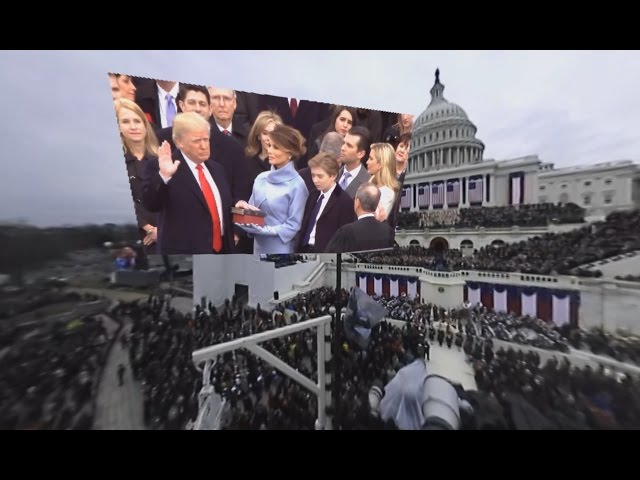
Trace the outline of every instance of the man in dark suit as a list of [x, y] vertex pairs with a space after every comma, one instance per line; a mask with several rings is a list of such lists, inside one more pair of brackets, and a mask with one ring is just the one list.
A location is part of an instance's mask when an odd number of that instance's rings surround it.
[[387, 222], [380, 222], [375, 219], [375, 212], [381, 197], [378, 187], [370, 183], [365, 183], [358, 188], [354, 202], [354, 209], [358, 219], [357, 221], [343, 226], [339, 229], [330, 241], [325, 252], [339, 253], [367, 251], [389, 248], [393, 248], [394, 232]]
[[155, 80], [137, 77], [132, 77], [134, 83], [137, 88], [135, 95], [135, 101], [141, 108], [156, 130], [164, 128], [171, 127], [174, 116], [181, 111], [176, 99], [179, 92], [179, 83], [172, 81]]
[[261, 95], [259, 99], [259, 111], [268, 110], [272, 110], [279, 114], [285, 124], [297, 129], [308, 140], [312, 126], [316, 123], [329, 117], [331, 105], [323, 103], [293, 98], [282, 97], [271, 95]]
[[341, 148], [340, 161], [344, 167], [339, 171], [338, 183], [344, 191], [354, 198], [357, 190], [360, 185], [369, 181], [371, 176], [364, 165], [369, 155], [371, 142], [368, 130], [366, 128], [357, 126], [352, 128], [345, 136], [344, 143]]
[[223, 89], [215, 87], [208, 87], [211, 103], [211, 114], [212, 132], [220, 133], [234, 139], [241, 145], [243, 150], [246, 147], [247, 139], [250, 129], [244, 122], [234, 122], [236, 107], [237, 109], [237, 102], [236, 91], [229, 89]]
[[[247, 178], [247, 160], [240, 144], [231, 137], [224, 134], [212, 124], [210, 135], [210, 142], [211, 160], [220, 163], [225, 169], [234, 205], [239, 200], [248, 200], [251, 194], [251, 190]], [[181, 84], [178, 100], [179, 108], [184, 112], [195, 112], [210, 123], [211, 107], [209, 90], [202, 86], [186, 84]], [[157, 132], [158, 142], [168, 141], [173, 150], [175, 147], [172, 137], [172, 128], [168, 127]]]
[[236, 108], [233, 115], [233, 123], [236, 125], [241, 125], [242, 130], [250, 131], [257, 117], [261, 111], [260, 108], [260, 95], [256, 93], [246, 92], [236, 90]]
[[142, 203], [149, 211], [158, 213], [158, 254], [199, 254], [232, 253], [234, 244], [231, 217], [232, 200], [223, 166], [210, 160], [210, 124], [194, 111], [177, 115], [173, 123], [173, 139], [178, 150], [172, 154], [169, 143], [164, 141], [160, 148], [158, 162], [148, 162], [145, 168], [143, 183]]
[[332, 253], [326, 250], [329, 241], [340, 227], [346, 224], [354, 222], [356, 218], [353, 209], [353, 200], [336, 183], [338, 164], [336, 157], [329, 152], [322, 152], [308, 161], [314, 187], [308, 197], [302, 222], [296, 252], [301, 253]]

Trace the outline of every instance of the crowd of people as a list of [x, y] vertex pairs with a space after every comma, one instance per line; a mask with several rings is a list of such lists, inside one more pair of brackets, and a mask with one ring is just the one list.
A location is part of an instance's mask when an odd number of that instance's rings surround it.
[[[166, 299], [151, 296], [146, 303], [126, 306], [126, 313], [132, 320], [131, 333], [127, 340], [134, 378], [142, 383], [144, 402], [144, 420], [146, 427], [154, 429], [181, 429], [196, 419], [198, 411], [198, 396], [203, 384], [202, 375], [193, 364], [190, 354], [197, 349], [327, 314], [330, 306], [336, 302], [334, 289], [321, 289], [308, 297], [303, 295], [267, 313], [258, 305], [256, 309], [247, 308], [234, 298], [218, 310], [211, 304], [206, 308], [196, 307], [195, 313], [184, 315], [172, 308]], [[244, 350], [240, 349], [221, 356], [210, 374], [216, 392], [228, 401], [231, 411], [225, 428], [244, 428], [250, 425], [258, 428], [297, 428], [313, 428], [317, 413], [316, 399], [264, 362]], [[318, 371], [315, 362], [315, 331], [306, 331], [283, 339], [275, 339], [261, 345], [311, 377]], [[343, 292], [345, 302], [347, 293]]]
[[121, 314], [129, 319], [132, 325], [129, 333], [122, 342], [128, 349], [132, 375], [134, 380], [140, 381], [143, 391], [143, 414], [145, 427], [152, 429], [182, 429], [188, 420], [197, 416], [198, 406], [198, 396], [201, 386], [201, 378], [191, 361], [191, 352], [200, 346], [206, 345], [210, 338], [211, 325], [198, 315], [195, 320], [171, 308], [168, 298], [151, 296], [146, 303], [122, 304]]
[[405, 230], [451, 228], [509, 228], [513, 226], [528, 227], [546, 226], [552, 224], [576, 224], [585, 222], [585, 210], [574, 203], [563, 204], [542, 203], [538, 204], [526, 204], [515, 206], [493, 206], [431, 210], [415, 212], [401, 212], [397, 227]]
[[[465, 351], [474, 349], [474, 338], [490, 339], [494, 338], [512, 343], [559, 351], [566, 353], [569, 351], [569, 341], [555, 325], [536, 318], [503, 312], [495, 312], [480, 306], [464, 306], [460, 308], [447, 310], [437, 305], [421, 302], [419, 298], [411, 299], [405, 296], [388, 298], [373, 296], [388, 309], [390, 318], [422, 324], [427, 331], [431, 341], [446, 342], [450, 348], [453, 341], [459, 348], [464, 344]], [[566, 329], [562, 332], [568, 335], [572, 331]]]
[[619, 280], [627, 281], [632, 282], [640, 282], [640, 275], [626, 275], [622, 276], [616, 276], [615, 278]]
[[457, 249], [445, 250], [427, 249], [419, 246], [395, 247], [392, 251], [375, 254], [359, 254], [358, 257], [364, 261], [387, 265], [397, 265], [414, 266], [432, 269], [453, 271], [458, 270], [472, 270], [526, 273], [544, 275], [572, 275], [586, 277], [599, 277], [603, 274], [600, 270], [586, 267], [591, 263], [640, 249], [640, 210], [613, 212], [604, 221], [596, 222], [578, 229], [562, 233], [548, 233], [523, 241], [497, 246], [492, 245], [481, 248], [469, 256], [463, 256]]
[[[527, 351], [494, 347], [492, 338], [498, 338], [511, 342], [566, 351], [568, 341], [575, 348], [589, 347], [594, 353], [612, 354], [621, 341], [600, 331], [585, 332], [567, 327], [558, 329], [544, 322], [526, 317], [516, 319], [513, 315], [499, 314], [481, 309], [462, 308], [450, 311], [403, 297], [378, 300], [386, 305], [392, 317], [416, 324], [428, 334], [429, 341], [452, 348], [452, 344], [463, 349], [467, 358], [473, 365], [478, 392], [464, 392], [461, 396], [473, 406], [474, 414], [470, 417], [464, 417], [463, 428], [478, 429], [637, 429], [640, 425], [640, 384], [631, 375], [605, 371], [604, 367], [595, 370], [588, 366], [583, 369], [572, 367], [566, 357], [560, 362], [554, 357], [542, 367], [539, 354], [532, 350]], [[627, 362], [637, 357], [640, 343], [636, 341], [635, 350], [618, 351], [618, 356], [624, 355]]]
[[[638, 386], [635, 379], [553, 363], [541, 367], [538, 355], [494, 348], [494, 339], [564, 351], [568, 340], [574, 348], [591, 348], [594, 353], [623, 356], [627, 362], [640, 358], [640, 343], [626, 342], [602, 332], [559, 330], [541, 320], [496, 313], [467, 305], [451, 310], [404, 296], [388, 298], [375, 297], [387, 310], [388, 317], [404, 321], [403, 327], [383, 321], [373, 327], [366, 347], [345, 337], [333, 357], [339, 366], [338, 401], [329, 409], [335, 429], [397, 429], [392, 420], [383, 421], [372, 406], [370, 394], [374, 387], [383, 390], [400, 369], [426, 357], [427, 365], [434, 348], [459, 349], [472, 362], [479, 391], [466, 391], [456, 383], [457, 393], [473, 407], [472, 413], [462, 412], [462, 429], [510, 428], [638, 428]], [[280, 303], [272, 311], [248, 307], [235, 297], [218, 308], [197, 306], [192, 314], [183, 314], [172, 308], [170, 295], [150, 296], [147, 301], [121, 302], [108, 313], [122, 325], [131, 325], [120, 338], [129, 355], [132, 379], [139, 381], [142, 389], [144, 423], [148, 429], [183, 429], [193, 425], [199, 413], [199, 397], [203, 384], [202, 365], [194, 366], [191, 355], [197, 349], [325, 315], [348, 303], [349, 291], [323, 287]], [[2, 428], [67, 429], [92, 428], [95, 391], [110, 339], [100, 320], [87, 318], [67, 324], [43, 324], [36, 333], [2, 329], [0, 341], [3, 368], [0, 374], [0, 416]], [[315, 429], [317, 416], [317, 397], [247, 350], [239, 349], [219, 356], [210, 372], [209, 381], [225, 404], [221, 429]], [[266, 349], [315, 382], [317, 378], [317, 334], [312, 328], [260, 344]]]
[[[559, 332], [543, 322], [468, 308], [449, 310], [403, 297], [378, 299], [387, 309], [390, 317], [406, 321], [402, 328], [383, 321], [372, 330], [368, 346], [364, 348], [345, 338], [337, 354], [340, 373], [338, 404], [332, 407], [333, 427], [340, 429], [395, 429], [395, 425], [372, 413], [369, 395], [372, 388], [386, 385], [400, 369], [429, 354], [434, 345], [462, 350], [473, 365], [480, 391], [466, 391], [456, 384], [457, 391], [474, 407], [473, 416], [463, 415], [462, 429], [504, 428], [570, 428], [571, 423], [566, 420], [566, 402], [579, 402], [579, 428], [631, 428], [637, 420], [632, 410], [622, 414], [622, 409], [638, 391], [633, 379], [627, 377], [620, 383], [601, 373], [570, 369], [569, 374], [553, 363], [545, 367], [550, 374], [539, 385], [539, 357], [532, 353], [523, 354], [495, 348], [492, 339], [501, 338], [507, 341], [553, 348], [564, 341]], [[202, 374], [192, 363], [190, 354], [195, 349], [328, 314], [336, 303], [335, 289], [321, 288], [280, 304], [271, 312], [248, 308], [233, 300], [217, 310], [211, 304], [205, 309], [197, 308], [194, 316], [182, 316], [154, 299], [141, 309], [148, 311], [143, 321], [134, 321], [135, 328], [129, 340], [135, 375], [144, 382], [145, 420], [150, 428], [182, 428], [194, 422], [197, 415], [197, 395], [202, 386]], [[260, 359], [240, 349], [220, 355], [210, 374], [211, 385], [226, 402], [221, 429], [314, 429], [317, 416], [316, 397]], [[316, 335], [312, 329], [260, 344], [312, 380], [317, 382]], [[537, 409], [537, 417], [525, 424], [518, 412], [523, 409]], [[533, 342], [527, 330], [556, 343]], [[584, 379], [597, 378], [596, 387], [585, 390]], [[343, 289], [339, 304], [346, 305], [348, 293]], [[615, 423], [601, 423], [607, 415], [615, 419]], [[523, 369], [523, 355], [531, 362]], [[506, 366], [504, 359], [517, 359]]]
[[481, 351], [472, 353], [473, 365], [478, 390], [487, 394], [484, 398], [471, 402], [475, 409], [476, 427], [482, 429], [563, 430], [605, 430], [622, 429], [637, 430], [640, 426], [640, 387], [638, 380], [626, 375], [618, 375], [588, 366], [583, 369], [572, 366], [568, 360], [559, 361], [554, 358], [542, 365], [539, 356], [536, 352], [499, 348], [495, 354], [487, 356]]
[[0, 331], [0, 429], [57, 430], [92, 429], [95, 413], [95, 399], [102, 369], [112, 340], [101, 319], [91, 316], [65, 322], [43, 319], [35, 325], [10, 325], [7, 319]]
[[445, 251], [413, 245], [408, 247], [395, 247], [392, 251], [382, 252], [364, 253], [352, 254], [359, 262], [384, 265], [407, 266], [414, 266], [436, 271], [451, 271], [471, 269], [471, 264], [469, 257], [465, 257], [459, 249], [449, 249]]
[[490, 246], [482, 248], [472, 258], [472, 269], [477, 270], [503, 271], [550, 275], [600, 276], [601, 271], [582, 268], [588, 264], [625, 253], [640, 249], [640, 210], [613, 212], [602, 222], [597, 222], [573, 231], [562, 233], [549, 233], [520, 242], [509, 244], [496, 248]]

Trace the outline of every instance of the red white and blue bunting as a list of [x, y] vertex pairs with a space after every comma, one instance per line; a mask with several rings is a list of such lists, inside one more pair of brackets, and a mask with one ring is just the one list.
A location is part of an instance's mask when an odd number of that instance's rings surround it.
[[397, 296], [405, 294], [410, 298], [414, 298], [420, 294], [420, 282], [417, 277], [412, 277], [393, 275], [385, 275], [360, 272], [356, 274], [356, 284], [361, 290], [365, 291], [368, 295]]
[[480, 304], [491, 310], [513, 313], [517, 315], [527, 315], [539, 318], [548, 322], [552, 322], [558, 326], [568, 323], [574, 326], [578, 326], [578, 314], [580, 302], [580, 293], [576, 291], [561, 290], [539, 287], [525, 287], [468, 281], [464, 289], [464, 301], [473, 305]]

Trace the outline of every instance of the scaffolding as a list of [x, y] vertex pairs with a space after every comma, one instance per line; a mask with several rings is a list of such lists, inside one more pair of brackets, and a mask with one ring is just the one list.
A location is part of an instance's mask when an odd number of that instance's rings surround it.
[[[225, 402], [221, 402], [217, 410], [212, 407], [214, 392], [210, 381], [211, 371], [219, 355], [242, 348], [247, 350], [270, 364], [317, 396], [318, 414], [315, 426], [317, 430], [332, 429], [332, 420], [326, 413], [327, 407], [331, 407], [332, 402], [331, 393], [332, 378], [331, 369], [326, 369], [326, 364], [332, 360], [331, 343], [332, 339], [331, 330], [332, 316], [325, 316], [240, 338], [194, 351], [192, 355], [192, 360], [197, 367], [204, 363], [203, 374], [203, 386], [200, 399], [200, 409], [195, 429], [218, 429]], [[273, 339], [288, 335], [311, 328], [317, 328], [317, 384], [262, 347], [257, 344]], [[207, 417], [212, 417], [212, 421], [207, 421]]]

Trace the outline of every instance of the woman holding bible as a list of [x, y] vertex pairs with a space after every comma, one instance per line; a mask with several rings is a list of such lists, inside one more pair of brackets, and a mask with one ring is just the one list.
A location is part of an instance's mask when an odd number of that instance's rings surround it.
[[254, 238], [253, 254], [289, 254], [295, 252], [295, 238], [300, 229], [307, 199], [309, 194], [305, 184], [295, 168], [294, 161], [306, 153], [305, 140], [298, 130], [288, 126], [276, 124], [269, 134], [268, 158], [271, 169], [258, 175], [255, 179], [251, 196], [248, 202], [242, 200], [236, 203], [236, 207], [251, 210], [260, 210], [265, 214], [263, 227], [256, 224], [235, 223]]

